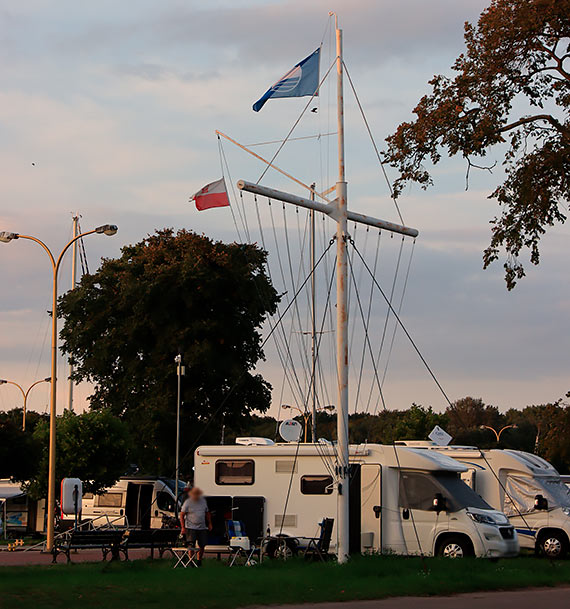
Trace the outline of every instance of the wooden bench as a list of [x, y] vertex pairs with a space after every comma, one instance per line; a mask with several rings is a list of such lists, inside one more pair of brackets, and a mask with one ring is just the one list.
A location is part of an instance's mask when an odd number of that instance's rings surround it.
[[128, 553], [129, 549], [150, 549], [151, 554], [151, 558], [154, 558], [154, 551], [157, 550], [160, 558], [167, 551], [172, 549], [177, 543], [180, 533], [180, 529], [132, 529], [125, 532], [124, 537], [119, 549], [123, 553], [126, 560], [129, 560]]
[[52, 563], [57, 563], [57, 556], [62, 553], [66, 555], [68, 563], [72, 561], [70, 554], [72, 550], [87, 549], [101, 549], [103, 556], [102, 560], [106, 560], [108, 554], [111, 553], [111, 560], [120, 559], [120, 546], [125, 533], [123, 530], [111, 529], [97, 530], [73, 530], [68, 533], [61, 539], [56, 541], [52, 550], [53, 558]]

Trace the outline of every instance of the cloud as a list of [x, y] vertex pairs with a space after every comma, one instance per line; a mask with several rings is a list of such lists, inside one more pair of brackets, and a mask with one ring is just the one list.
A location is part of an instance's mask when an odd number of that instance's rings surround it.
[[[130, 3], [31, 0], [6, 6], [0, 13], [0, 35], [4, 60], [0, 68], [0, 156], [3, 196], [0, 206], [0, 230], [25, 231], [43, 238], [57, 251], [69, 238], [71, 210], [81, 212], [84, 227], [113, 222], [121, 228], [114, 239], [91, 238], [85, 242], [91, 268], [96, 268], [101, 256], [117, 256], [122, 244], [132, 243], [163, 226], [185, 227], [228, 241], [237, 237], [229, 210], [196, 211], [188, 202], [188, 195], [220, 175], [220, 157], [213, 129], [219, 129], [246, 143], [283, 138], [307, 100], [275, 100], [257, 116], [250, 105], [283, 71], [314, 49], [324, 34], [323, 66], [333, 59], [326, 14], [337, 8], [344, 31], [346, 60], [379, 146], [401, 120], [407, 119], [431, 74], [447, 71], [462, 47], [462, 23], [474, 19], [489, 0], [403, 0], [397, 3], [362, 0], [307, 3], [301, 0], [137, 1], [136, 12]], [[499, 404], [517, 405], [554, 399], [564, 392], [567, 342], [560, 328], [565, 327], [570, 293], [566, 279], [566, 235], [556, 228], [545, 238], [543, 260], [511, 294], [505, 292], [500, 265], [482, 272], [480, 255], [489, 238], [488, 220], [499, 210], [487, 197], [502, 174], [472, 173], [470, 190], [465, 192], [465, 167], [460, 159], [444, 160], [435, 170], [436, 184], [428, 193], [412, 188], [400, 202], [406, 222], [420, 228], [402, 317], [451, 395], [477, 394]], [[48, 363], [41, 345], [50, 299], [49, 268], [41, 250], [23, 241], [0, 247], [0, 297], [1, 367], [7, 374], [32, 383], [37, 366]], [[351, 93], [346, 93], [347, 163], [351, 208], [390, 220], [398, 218]], [[390, 407], [406, 407], [412, 401], [441, 404], [441, 398], [414, 353], [397, 332], [385, 390]], [[281, 152], [277, 164], [309, 183], [315, 180], [325, 188], [335, 182], [335, 137], [294, 141]], [[282, 283], [272, 230], [275, 225], [284, 274], [288, 276], [283, 209], [274, 205], [272, 219], [263, 200], [261, 219], [276, 284]], [[318, 99], [319, 111], [304, 118], [294, 135], [311, 135], [336, 131], [334, 77]], [[242, 177], [255, 180], [261, 174], [261, 164], [225, 142], [223, 148], [233, 181]], [[399, 239], [383, 235], [377, 278], [389, 290], [397, 260]], [[278, 404], [283, 374], [275, 348], [267, 346], [268, 361], [259, 367], [274, 385], [274, 404]], [[326, 334], [327, 388], [334, 403], [334, 334]], [[377, 234], [352, 229], [357, 244], [372, 263]], [[379, 298], [371, 315], [374, 346], [378, 348], [386, 312]], [[262, 243], [252, 199], [243, 201], [252, 240]], [[271, 170], [263, 182], [299, 193], [298, 188]], [[287, 211], [288, 228], [305, 227], [305, 214]], [[353, 356], [358, 366], [364, 336], [356, 323]], [[335, 230], [328, 221], [319, 226], [321, 249]], [[295, 233], [291, 264], [297, 269], [302, 243]], [[320, 302], [325, 298], [328, 275], [319, 273]], [[69, 285], [69, 259], [61, 272], [61, 289]], [[277, 145], [256, 147], [258, 153], [271, 157]], [[373, 370], [365, 365], [366, 383], [372, 382]], [[352, 320], [360, 315], [352, 297]], [[402, 259], [405, 266], [410, 250], [407, 241]], [[364, 296], [370, 289], [360, 274]], [[301, 319], [308, 320], [305, 297]], [[83, 387], [77, 394], [83, 399], [90, 387]]]

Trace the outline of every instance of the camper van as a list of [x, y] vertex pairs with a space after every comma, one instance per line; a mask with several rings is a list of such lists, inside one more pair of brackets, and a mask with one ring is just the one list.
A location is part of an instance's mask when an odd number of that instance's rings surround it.
[[[175, 517], [175, 506], [174, 481], [166, 478], [136, 476], [138, 477], [123, 477], [112, 487], [101, 494], [84, 493], [82, 501], [82, 521], [93, 520], [95, 526], [102, 526], [109, 523], [118, 526], [140, 527], [144, 529], [153, 528], [161, 528], [168, 523], [172, 524]], [[181, 483], [178, 495], [182, 489], [184, 485]]]
[[[519, 548], [516, 532], [504, 515], [493, 509], [459, 478], [468, 468], [442, 454], [424, 450], [371, 444], [350, 447], [351, 484], [350, 489], [350, 552], [355, 553], [392, 552], [400, 554], [435, 554], [458, 557], [468, 555], [487, 557], [516, 556]], [[335, 520], [331, 550], [336, 546], [337, 491], [334, 470], [335, 447], [329, 443], [305, 444], [274, 444], [267, 441], [264, 445], [202, 446], [195, 451], [195, 484], [205, 491], [214, 526], [211, 544], [221, 543], [226, 519], [242, 520], [249, 538], [260, 538], [269, 530], [272, 539], [283, 535], [291, 552], [304, 544], [303, 539], [318, 536], [318, 522], [328, 517]], [[267, 545], [268, 554], [278, 550]]]
[[526, 452], [514, 450], [482, 450], [472, 446], [454, 446], [438, 447], [428, 442], [405, 442], [406, 446], [429, 448], [438, 454], [446, 455], [460, 462], [469, 469], [461, 475], [465, 482], [489, 504], [505, 513], [518, 532], [521, 547], [535, 550], [550, 558], [559, 558], [567, 554], [570, 548], [570, 490], [554, 467], [542, 458]]
[[0, 534], [5, 537], [10, 536], [20, 536], [34, 534], [37, 532], [42, 532], [45, 528], [45, 500], [32, 500], [21, 488], [20, 483], [15, 483], [8, 479], [0, 479], [0, 518], [2, 521], [2, 528]]

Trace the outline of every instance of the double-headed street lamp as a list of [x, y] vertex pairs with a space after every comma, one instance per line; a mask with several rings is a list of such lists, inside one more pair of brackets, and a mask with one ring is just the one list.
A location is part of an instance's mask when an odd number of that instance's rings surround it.
[[495, 435], [497, 443], [499, 443], [501, 435], [504, 431], [511, 428], [513, 429], [517, 429], [519, 427], [515, 424], [511, 424], [505, 426], [498, 431], [493, 428], [493, 427], [485, 425], [480, 425], [480, 429], [487, 429], [493, 432]]
[[[299, 407], [286, 404], [283, 404], [281, 408], [286, 409], [296, 410], [303, 419], [304, 421], [304, 443], [307, 443], [309, 421], [312, 417], [312, 412], [302, 411]], [[326, 406], [318, 407], [315, 412], [331, 411], [335, 410], [333, 405], [328, 405]]]
[[0, 232], [0, 242], [7, 243], [19, 239], [25, 239], [33, 241], [42, 247], [48, 256], [52, 266], [53, 278], [52, 309], [51, 373], [50, 412], [48, 491], [47, 514], [47, 530], [46, 549], [49, 553], [53, 548], [54, 536], [55, 502], [56, 480], [55, 481], [56, 451], [56, 397], [57, 375], [57, 304], [58, 290], [57, 283], [58, 273], [63, 257], [71, 245], [83, 237], [93, 234], [103, 234], [109, 236], [115, 235], [118, 229], [116, 225], [106, 224], [89, 231], [79, 234], [69, 241], [56, 259], [48, 246], [36, 237], [9, 232]]
[[39, 380], [35, 382], [25, 391], [22, 386], [17, 383], [9, 380], [0, 379], [0, 385], [7, 384], [13, 385], [19, 389], [23, 397], [23, 411], [22, 430], [25, 431], [26, 427], [26, 423], [27, 403], [28, 397], [32, 389], [39, 384], [45, 382], [50, 382], [52, 378], [48, 377], [47, 378]]

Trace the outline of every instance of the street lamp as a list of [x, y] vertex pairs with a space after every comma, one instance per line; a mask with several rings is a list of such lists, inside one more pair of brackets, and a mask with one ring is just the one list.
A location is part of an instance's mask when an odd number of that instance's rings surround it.
[[8, 380], [0, 379], [0, 385], [9, 384], [17, 387], [20, 391], [23, 397], [23, 413], [22, 430], [25, 431], [26, 427], [26, 423], [27, 403], [28, 397], [32, 389], [39, 384], [45, 382], [50, 382], [52, 378], [48, 377], [47, 378], [41, 379], [35, 382], [26, 390], [23, 389], [22, 386], [15, 382]]
[[501, 435], [504, 431], [510, 428], [517, 429], [519, 425], [513, 424], [509, 424], [511, 425], [507, 425], [502, 428], [497, 432], [493, 427], [485, 425], [480, 425], [480, 429], [487, 429], [492, 431], [495, 435], [497, 443], [499, 443]]
[[182, 355], [179, 353], [175, 358], [177, 377], [177, 406], [176, 429], [176, 445], [175, 468], [175, 513], [178, 517], [179, 479], [179, 465], [180, 443], [180, 422], [181, 398], [181, 384], [182, 378], [185, 374], [185, 367], [182, 362]]
[[[286, 409], [296, 410], [303, 419], [304, 421], [304, 443], [307, 443], [307, 439], [308, 425], [309, 421], [312, 417], [312, 412], [302, 411], [299, 407], [286, 404], [283, 404], [281, 408]], [[327, 406], [318, 407], [316, 410], [317, 412], [330, 411], [334, 410], [334, 405], [325, 405]]]
[[51, 376], [49, 446], [48, 473], [47, 529], [46, 549], [49, 553], [53, 548], [54, 536], [55, 502], [56, 483], [55, 479], [56, 453], [56, 415], [57, 357], [57, 302], [58, 288], [57, 284], [58, 272], [65, 253], [77, 240], [92, 234], [104, 234], [110, 236], [116, 234], [118, 229], [116, 225], [106, 224], [94, 229], [77, 235], [67, 243], [57, 258], [53, 254], [47, 245], [39, 239], [32, 236], [9, 232], [0, 232], [0, 242], [7, 243], [19, 239], [31, 240], [41, 246], [47, 254], [52, 266], [52, 279], [53, 283], [52, 296], [52, 328], [51, 351]]

